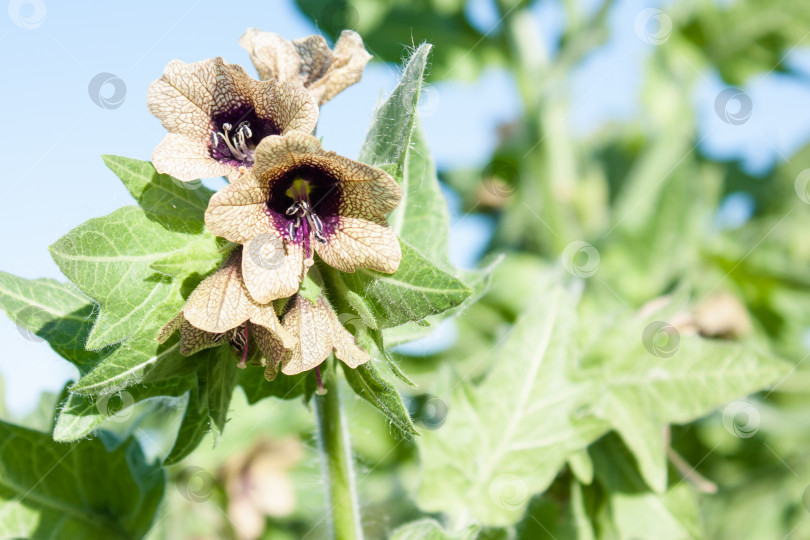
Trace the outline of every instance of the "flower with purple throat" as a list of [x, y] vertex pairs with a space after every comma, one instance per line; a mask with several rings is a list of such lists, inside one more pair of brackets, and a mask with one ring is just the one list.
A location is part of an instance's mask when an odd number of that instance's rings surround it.
[[311, 134], [318, 120], [318, 107], [310, 93], [299, 85], [272, 80], [258, 81], [248, 76], [240, 66], [226, 63], [221, 57], [189, 64], [176, 60], [168, 64], [161, 78], [151, 84], [148, 91], [148, 104], [150, 112], [159, 119], [168, 132], [153, 152], [152, 161], [158, 172], [169, 174], [184, 182], [208, 177], [225, 176], [233, 180], [254, 165], [256, 148], [263, 138], [296, 130]]
[[324, 263], [344, 272], [353, 272], [360, 267], [387, 273], [395, 273], [402, 257], [397, 237], [385, 218], [400, 202], [401, 188], [391, 176], [382, 170], [323, 150], [317, 138], [299, 132], [267, 137], [255, 149], [255, 164], [252, 170], [218, 192], [212, 197], [205, 215], [205, 222], [211, 232], [232, 242], [243, 244], [242, 273], [248, 292], [258, 303], [265, 303], [295, 294], [316, 253]]

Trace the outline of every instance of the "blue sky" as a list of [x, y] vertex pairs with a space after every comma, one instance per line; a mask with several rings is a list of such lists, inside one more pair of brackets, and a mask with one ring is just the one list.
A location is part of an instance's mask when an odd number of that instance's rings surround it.
[[[62, 277], [48, 255], [47, 246], [87, 218], [103, 215], [133, 201], [99, 157], [106, 153], [146, 159], [165, 132], [145, 107], [146, 88], [173, 58], [191, 62], [219, 55], [252, 71], [247, 55], [236, 42], [250, 25], [295, 39], [318, 30], [295, 9], [291, 0], [228, 2], [198, 1], [156, 2], [57, 2], [45, 0], [10, 0], [8, 14], [0, 13], [0, 67], [3, 73], [4, 133], [2, 149], [5, 165], [0, 187], [0, 218], [5, 231], [0, 269], [26, 277]], [[706, 151], [723, 159], [742, 158], [751, 171], [760, 171], [807, 142], [810, 132], [809, 88], [773, 74], [752, 81], [745, 89], [755, 103], [752, 117], [743, 127], [723, 124], [713, 112], [713, 101], [722, 86], [717, 78], [707, 72], [695, 97]], [[490, 69], [475, 83], [445, 82], [429, 88], [422, 111], [428, 142], [440, 167], [474, 166], [486, 159], [495, 143], [495, 126], [517, 115], [520, 108], [512, 81], [506, 73]], [[571, 75], [573, 84], [571, 125], [575, 133], [588, 134], [609, 119], [629, 118], [638, 113], [637, 94], [642, 62], [653, 46], [643, 43], [632, 29], [638, 11], [656, 3], [623, 0], [611, 15], [613, 39]], [[18, 413], [32, 408], [41, 389], [56, 391], [75, 371], [44, 344], [26, 339], [4, 315], [0, 319], [0, 338], [4, 342], [0, 371], [6, 387], [4, 399]], [[355, 158], [377, 100], [394, 86], [398, 75], [396, 67], [372, 63], [361, 81], [324, 106], [318, 128], [326, 148]], [[486, 220], [466, 219], [452, 232], [457, 261], [469, 266], [487, 233]], [[105, 109], [92, 102], [87, 87], [96, 74], [107, 72], [119, 77], [127, 91], [121, 107]], [[554, 2], [544, 1], [534, 9], [538, 34], [550, 52], [564, 22], [564, 11]], [[467, 10], [485, 31], [496, 21], [488, 0], [472, 0]], [[790, 59], [810, 72], [810, 56], [800, 49]]]

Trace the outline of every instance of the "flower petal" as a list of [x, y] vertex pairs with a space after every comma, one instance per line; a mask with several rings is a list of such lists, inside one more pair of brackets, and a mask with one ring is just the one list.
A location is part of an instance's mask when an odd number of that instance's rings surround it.
[[[279, 367], [288, 354], [292, 345], [287, 346], [274, 334], [261, 327], [256, 327], [253, 334], [254, 338], [262, 353], [266, 361], [265, 378], [269, 381], [274, 380], [279, 370]], [[291, 334], [287, 333], [293, 340]]]
[[212, 158], [207, 147], [196, 140], [184, 135], [173, 133], [168, 133], [155, 149], [152, 156], [152, 162], [155, 168], [161, 173], [170, 175], [184, 182], [204, 178], [229, 175], [235, 172], [233, 167], [220, 163]]
[[307, 82], [304, 83], [320, 105], [325, 103], [349, 86], [360, 81], [365, 67], [372, 56], [365, 50], [361, 36], [352, 30], [344, 30], [335, 44], [334, 52], [330, 51], [325, 41], [320, 35], [293, 41], [303, 61], [301, 72]]
[[290, 41], [275, 33], [264, 32], [255, 28], [248, 28], [239, 40], [239, 45], [247, 51], [261, 79], [265, 80], [274, 79], [281, 81], [297, 81], [299, 66], [301, 60], [295, 48]]
[[247, 290], [255, 301], [261, 304], [265, 304], [279, 298], [289, 297], [297, 292], [306, 270], [302, 245], [289, 242], [285, 243], [282, 237], [276, 232], [268, 232], [259, 235], [244, 244], [244, 255], [242, 259], [242, 273]]
[[330, 319], [332, 323], [332, 339], [335, 356], [351, 368], [355, 368], [364, 363], [370, 361], [370, 354], [358, 346], [355, 338], [351, 333], [346, 330], [333, 310], [329, 307], [329, 311], [331, 315]]
[[216, 272], [202, 281], [189, 297], [182, 310], [185, 317], [191, 325], [206, 332], [223, 333], [236, 327], [248, 320], [253, 312], [253, 305], [244, 290], [240, 268], [238, 250]]
[[384, 220], [373, 221], [352, 217], [341, 216], [336, 227], [328, 236], [325, 243], [314, 243], [315, 250], [325, 263], [344, 272], [353, 272], [358, 268], [366, 268], [390, 274], [397, 270], [402, 257], [398, 238], [392, 229]]
[[242, 68], [236, 65], [226, 64], [222, 58], [216, 58], [190, 64], [177, 60], [170, 62], [165, 69], [161, 78], [149, 85], [147, 101], [150, 112], [159, 119], [165, 128], [172, 133], [180, 133], [207, 143], [211, 130], [211, 118], [214, 114], [236, 108], [252, 105], [249, 94], [244, 87], [244, 83], [249, 78]]
[[243, 244], [261, 234], [270, 232], [275, 230], [268, 212], [266, 204], [268, 196], [268, 190], [260, 186], [253, 174], [249, 171], [233, 183], [221, 189], [213, 195], [205, 212], [205, 223], [209, 230], [214, 234], [230, 241]]
[[298, 338], [298, 341], [288, 354], [282, 366], [282, 372], [287, 375], [292, 375], [315, 368], [325, 360], [332, 351], [332, 342], [331, 337], [333, 330], [330, 314], [331, 310], [320, 297], [314, 306], [309, 300], [297, 295], [293, 299], [293, 305], [289, 312], [284, 316], [283, 323], [285, 328]]

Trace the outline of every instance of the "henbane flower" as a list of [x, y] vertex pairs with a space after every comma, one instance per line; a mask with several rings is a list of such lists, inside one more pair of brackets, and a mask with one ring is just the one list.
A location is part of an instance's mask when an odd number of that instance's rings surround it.
[[240, 39], [239, 44], [248, 51], [261, 79], [296, 82], [307, 88], [319, 105], [324, 104], [347, 87], [360, 81], [365, 66], [372, 57], [365, 49], [360, 35], [350, 30], [344, 30], [335, 44], [334, 50], [330, 50], [324, 38], [318, 34], [290, 41], [277, 34], [265, 32], [250, 27]]
[[261, 304], [294, 294], [313, 260], [313, 250], [326, 264], [345, 272], [353, 272], [360, 267], [387, 273], [395, 272], [402, 257], [397, 237], [384, 217], [398, 205], [402, 188], [383, 170], [323, 150], [315, 137], [293, 131], [287, 135], [267, 137], [257, 146], [253, 170], [219, 191], [211, 199], [205, 215], [206, 226], [215, 234], [245, 246], [242, 261], [242, 274], [251, 297]]
[[280, 366], [283, 374], [292, 375], [317, 368], [332, 352], [349, 367], [354, 368], [370, 360], [369, 353], [358, 347], [354, 337], [342, 325], [332, 308], [323, 296], [319, 296], [314, 304], [309, 300], [300, 295], [295, 295], [289, 303], [288, 310], [283, 317], [283, 327], [293, 338], [293, 346], [289, 347], [277, 339], [272, 342], [273, 354], [266, 357], [268, 361], [265, 376], [269, 381], [274, 379]]
[[202, 281], [191, 294], [179, 314], [160, 330], [158, 341], [163, 343], [177, 330], [180, 334], [181, 354], [188, 356], [202, 349], [228, 343], [242, 355], [241, 368], [246, 363], [248, 344], [251, 335], [267, 358], [273, 353], [275, 345], [293, 346], [296, 340], [281, 324], [272, 304], [257, 304], [246, 291], [241, 275], [241, 248], [237, 248], [217, 271]]
[[152, 161], [157, 170], [184, 181], [221, 175], [235, 178], [240, 170], [249, 169], [253, 165], [255, 148], [264, 137], [299, 130], [309, 133], [314, 130], [318, 117], [318, 108], [311, 95], [298, 85], [276, 81], [257, 81], [248, 76], [240, 66], [225, 63], [221, 57], [189, 64], [176, 60], [168, 64], [161, 78], [151, 84], [148, 93], [149, 111], [162, 122], [168, 133], [154, 151]]

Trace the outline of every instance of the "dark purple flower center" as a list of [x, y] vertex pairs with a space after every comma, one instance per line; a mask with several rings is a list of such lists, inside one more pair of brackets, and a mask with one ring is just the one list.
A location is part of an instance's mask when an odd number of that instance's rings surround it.
[[232, 110], [216, 114], [212, 117], [211, 126], [212, 135], [209, 150], [211, 157], [220, 162], [229, 164], [236, 167], [243, 166], [249, 167], [253, 165], [255, 148], [265, 136], [281, 134], [280, 130], [271, 119], [259, 117], [252, 106], [244, 105]]
[[267, 207], [277, 229], [284, 232], [291, 242], [303, 242], [308, 253], [310, 237], [322, 243], [326, 242], [329, 236], [335, 229], [339, 218], [338, 211], [340, 203], [340, 191], [338, 187], [339, 180], [324, 168], [310, 165], [295, 168], [273, 183]]

